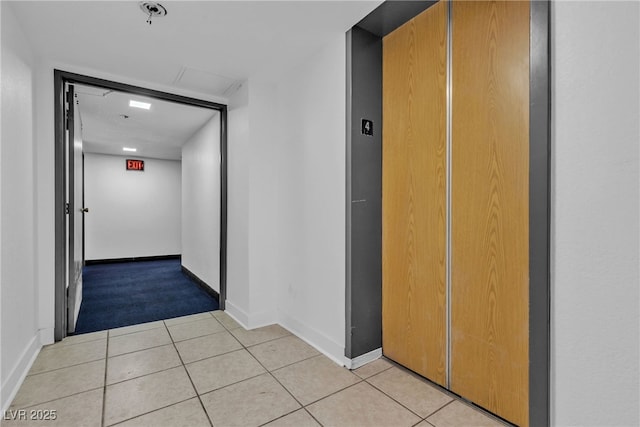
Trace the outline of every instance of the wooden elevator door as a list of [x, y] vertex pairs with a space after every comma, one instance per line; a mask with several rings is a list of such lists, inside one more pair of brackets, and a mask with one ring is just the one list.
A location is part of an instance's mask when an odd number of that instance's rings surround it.
[[[447, 105], [447, 2], [441, 1], [383, 38], [383, 353], [388, 357], [519, 426], [529, 424], [529, 48], [530, 2], [512, 1], [455, 1], [451, 7], [451, 105]], [[450, 287], [447, 293], [447, 214], [450, 218]], [[447, 171], [447, 107], [451, 112], [451, 157]], [[447, 173], [450, 177], [450, 209], [447, 213]]]
[[441, 1], [383, 38], [383, 242], [382, 256], [383, 290], [383, 352], [387, 357], [440, 384], [445, 386], [446, 374], [446, 181], [446, 4]]
[[530, 8], [528, 2], [512, 1], [455, 1], [452, 10], [452, 151], [451, 174], [451, 359], [450, 386], [451, 390], [516, 424], [528, 425], [529, 357], [529, 71], [529, 42]]

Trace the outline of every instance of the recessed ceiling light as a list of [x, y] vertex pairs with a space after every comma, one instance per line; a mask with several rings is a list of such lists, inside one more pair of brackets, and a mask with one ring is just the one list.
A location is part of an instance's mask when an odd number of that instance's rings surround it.
[[135, 148], [123, 147], [123, 151], [131, 152], [135, 152], [138, 150]]
[[130, 99], [129, 106], [132, 107], [139, 108], [149, 110], [151, 105], [150, 103], [142, 102], [131, 100]]

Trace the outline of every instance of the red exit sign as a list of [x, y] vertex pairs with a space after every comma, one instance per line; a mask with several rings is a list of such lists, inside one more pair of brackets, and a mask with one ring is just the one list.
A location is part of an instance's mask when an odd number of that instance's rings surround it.
[[143, 171], [144, 171], [144, 161], [142, 160], [126, 159], [126, 170]]

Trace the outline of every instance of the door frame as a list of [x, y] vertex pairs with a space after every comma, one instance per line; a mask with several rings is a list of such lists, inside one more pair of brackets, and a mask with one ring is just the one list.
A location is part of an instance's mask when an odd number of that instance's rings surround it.
[[[382, 233], [381, 213], [379, 209], [382, 192], [382, 140], [381, 135], [382, 77], [381, 73], [382, 53], [382, 38], [435, 3], [429, 0], [415, 1], [386, 1], [347, 32], [346, 119], [346, 235], [345, 356], [353, 361], [373, 360], [381, 354], [382, 342], [381, 300], [382, 288], [382, 263], [380, 246]], [[550, 425], [550, 328], [551, 282], [550, 278], [551, 182], [551, 107], [550, 84], [551, 80], [550, 11], [550, 0], [530, 0], [529, 147], [529, 395], [529, 425]], [[363, 118], [373, 119], [374, 136], [361, 136], [360, 122]], [[364, 192], [369, 206], [359, 203], [357, 211], [352, 208], [354, 202], [360, 202]]]
[[[75, 154], [76, 126], [80, 127], [79, 123], [79, 111], [76, 111], [78, 105], [74, 86], [70, 85], [64, 88], [67, 107], [66, 127], [68, 132], [68, 137], [66, 137], [67, 169], [67, 189], [72, 189], [72, 194], [67, 194], [65, 207], [67, 231], [67, 243], [68, 251], [64, 251], [67, 256], [66, 265], [67, 269], [66, 282], [68, 286], [65, 300], [67, 304], [65, 330], [69, 333], [74, 333], [75, 325], [69, 323], [76, 321], [75, 312], [80, 309], [76, 305], [78, 292], [75, 260], [76, 254], [76, 216], [82, 216], [82, 236], [84, 240], [84, 212], [80, 212], [84, 207], [84, 193], [82, 193], [82, 206], [76, 206], [76, 170], [77, 166]], [[84, 241], [82, 246], [82, 265], [80, 269], [80, 282], [82, 277], [82, 268], [84, 264]], [[81, 163], [82, 171], [82, 178], [84, 178], [84, 169]]]
[[220, 113], [220, 177], [221, 181], [220, 204], [221, 208], [220, 223], [220, 277], [219, 308], [224, 311], [226, 298], [227, 256], [227, 105], [113, 81], [54, 69], [54, 115], [55, 125], [54, 152], [55, 242], [55, 299], [55, 316], [54, 337], [55, 341], [61, 341], [67, 334], [66, 314], [67, 310], [66, 282], [65, 277], [67, 269], [65, 256], [67, 231], [65, 205], [65, 189], [67, 185], [66, 172], [67, 165], [65, 147], [65, 84], [82, 84], [144, 96], [188, 105], [216, 110]]

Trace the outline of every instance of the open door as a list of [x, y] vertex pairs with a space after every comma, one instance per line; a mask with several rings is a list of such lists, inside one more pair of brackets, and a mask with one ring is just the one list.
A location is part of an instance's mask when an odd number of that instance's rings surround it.
[[67, 333], [74, 333], [82, 298], [82, 269], [84, 265], [83, 252], [83, 220], [86, 210], [83, 205], [83, 155], [82, 130], [80, 117], [73, 85], [68, 85], [66, 102], [67, 114], [67, 130], [66, 147], [68, 168], [67, 173], [67, 189], [66, 187], [68, 249], [67, 254]]

